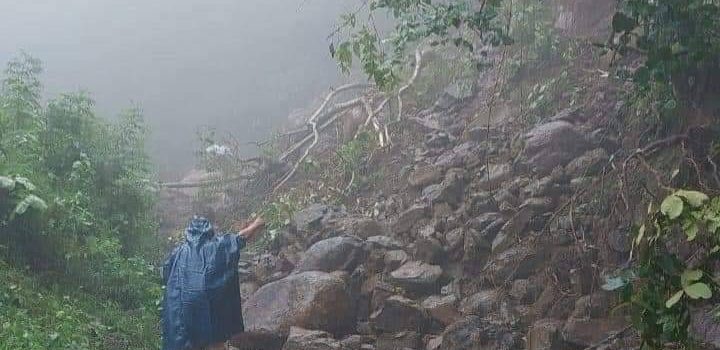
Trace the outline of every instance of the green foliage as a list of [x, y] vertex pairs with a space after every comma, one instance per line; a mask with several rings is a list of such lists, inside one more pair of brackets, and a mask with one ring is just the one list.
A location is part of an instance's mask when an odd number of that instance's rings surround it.
[[[0, 232], [0, 262], [5, 261], [12, 266], [27, 266], [27, 273], [41, 275], [48, 302], [62, 301], [53, 292], [97, 302], [75, 306], [51, 305], [46, 312], [65, 310], [76, 315], [68, 324], [51, 326], [62, 328], [91, 314], [98, 316], [108, 311], [99, 304], [109, 304], [118, 319], [111, 322], [126, 322], [135, 326], [124, 328], [122, 338], [144, 338], [143, 343], [152, 345], [135, 347], [145, 349], [157, 347], [157, 341], [149, 338], [149, 331], [157, 327], [157, 303], [162, 293], [158, 275], [149, 261], [157, 261], [164, 249], [155, 233], [157, 225], [152, 213], [155, 200], [154, 181], [144, 149], [145, 128], [140, 110], [133, 108], [124, 113], [117, 123], [110, 123], [94, 115], [94, 102], [84, 93], [65, 94], [50, 100], [45, 107], [40, 104], [41, 85], [38, 74], [42, 71], [39, 60], [24, 56], [9, 63], [0, 94]], [[45, 348], [42, 342], [35, 342], [34, 332], [43, 332], [45, 337], [52, 333], [41, 309], [29, 302], [16, 305], [0, 332], [10, 329], [13, 333], [8, 337], [15, 337], [20, 324], [35, 327], [24, 340], [18, 338], [18, 348]], [[108, 348], [86, 338], [90, 333], [79, 332], [70, 339], [78, 344], [77, 348]], [[18, 318], [27, 313], [35, 313], [38, 321], [26, 321]], [[16, 298], [11, 291], [5, 291], [5, 298]], [[0, 266], [0, 274], [12, 267]], [[56, 348], [76, 348], [72, 345]]]
[[112, 350], [129, 349], [159, 349], [159, 340], [156, 320], [151, 314], [143, 313], [130, 314], [115, 303], [98, 299], [90, 294], [75, 292], [71, 294], [58, 290], [48, 289], [36, 279], [28, 278], [26, 272], [15, 269], [0, 260], [0, 340], [0, 350], [25, 349], [29, 350], [102, 349]]
[[[685, 346], [691, 346], [691, 340], [688, 333], [691, 307], [702, 300], [710, 299], [720, 291], [717, 284], [708, 272], [717, 261], [720, 250], [720, 197], [710, 198], [702, 192], [683, 190], [678, 190], [664, 199], [658, 210], [653, 211], [651, 206], [646, 222], [637, 228], [633, 243], [633, 251], [637, 253], [637, 260], [633, 269], [613, 278], [609, 278], [603, 288], [610, 290], [621, 290], [631, 309], [633, 322], [642, 337], [644, 349], [662, 349], [666, 343], [675, 343]], [[689, 256], [681, 253], [684, 247], [692, 248], [695, 252]], [[673, 249], [672, 245], [682, 247]]]
[[361, 132], [358, 137], [341, 146], [336, 152], [337, 158], [339, 161], [340, 166], [344, 173], [348, 175], [360, 171], [365, 166], [365, 162], [369, 153], [372, 148], [372, 135], [366, 132]]
[[[435, 2], [424, 0], [375, 0], [366, 2], [357, 11], [342, 16], [340, 26], [335, 34], [345, 33], [338, 44], [332, 43], [329, 51], [337, 59], [341, 69], [347, 73], [351, 68], [354, 58], [358, 59], [363, 70], [379, 87], [387, 89], [397, 85], [399, 73], [408, 61], [406, 56], [411, 47], [427, 40], [430, 45], [452, 45], [471, 53], [488, 45], [495, 46], [512, 43], [500, 18], [501, 0], [490, 0], [479, 3], [464, 1]], [[375, 16], [389, 14], [395, 27], [387, 33], [378, 30], [375, 21]], [[368, 13], [367, 19], [361, 19], [359, 13], [366, 9]], [[484, 49], [480, 51], [480, 56], [486, 55]]]
[[457, 50], [448, 49], [441, 51], [433, 51], [426, 53], [423, 59], [423, 74], [419, 75], [412, 87], [408, 90], [406, 99], [409, 105], [415, 104], [419, 109], [431, 107], [445, 91], [453, 91], [458, 96], [468, 96], [472, 91], [479, 72], [477, 66], [472, 59], [462, 52]]
[[645, 95], [655, 95], [657, 89], [664, 95], [662, 99], [651, 99], [648, 103], [659, 103], [667, 109], [673, 110], [682, 96], [678, 96], [678, 91], [698, 88], [703, 89], [703, 81], [710, 71], [716, 71], [720, 52], [720, 2], [713, 0], [693, 0], [685, 1], [663, 0], [622, 0], [620, 9], [612, 19], [612, 27], [616, 35], [609, 47], [622, 54], [634, 49], [640, 52], [645, 58], [641, 67], [635, 70], [631, 75], [640, 94]]
[[562, 58], [562, 54], [566, 52], [572, 52], [570, 43], [567, 39], [563, 39], [557, 34], [553, 24], [553, 16], [551, 7], [544, 3], [533, 0], [520, 0], [505, 3], [506, 10], [513, 14], [509, 34], [517, 45], [510, 63], [511, 76], [525, 69], [535, 70], [538, 65]]

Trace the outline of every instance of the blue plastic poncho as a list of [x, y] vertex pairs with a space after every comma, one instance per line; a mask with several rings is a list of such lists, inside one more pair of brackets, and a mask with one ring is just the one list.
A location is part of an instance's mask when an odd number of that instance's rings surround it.
[[163, 350], [184, 350], [203, 346], [228, 340], [232, 335], [244, 331], [244, 326], [242, 316], [237, 267], [241, 250], [245, 245], [245, 240], [237, 235], [224, 235], [216, 236], [212, 226], [206, 218], [194, 217], [186, 231], [186, 242], [176, 248], [168, 258], [163, 268], [164, 283], [166, 287], [163, 308]]

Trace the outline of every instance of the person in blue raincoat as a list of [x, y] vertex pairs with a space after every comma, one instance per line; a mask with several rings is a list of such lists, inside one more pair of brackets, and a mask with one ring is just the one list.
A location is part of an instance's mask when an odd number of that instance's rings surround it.
[[236, 334], [244, 331], [237, 266], [241, 249], [245, 246], [246, 241], [265, 225], [260, 217], [237, 234], [217, 235], [211, 223], [205, 218], [195, 216], [186, 229], [186, 241], [174, 250], [165, 262], [163, 269], [163, 276], [165, 291], [162, 315], [163, 321], [163, 350], [224, 349], [226, 341]]

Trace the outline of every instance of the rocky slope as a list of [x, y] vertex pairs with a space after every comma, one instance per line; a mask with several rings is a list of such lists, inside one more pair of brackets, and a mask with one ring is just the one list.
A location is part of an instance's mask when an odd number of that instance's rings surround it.
[[[630, 249], [630, 225], [644, 214], [647, 198], [637, 194], [643, 182], [641, 175], [622, 187], [631, 195], [618, 194], [619, 172], [617, 162], [637, 149], [638, 135], [625, 129], [621, 93], [627, 86], [606, 77], [607, 66], [585, 42], [577, 59], [566, 69], [585, 90], [583, 97], [570, 106], [569, 96], [560, 94], [559, 112], [540, 118], [538, 123], [522, 122], [522, 106], [496, 98], [499, 69], [484, 72], [472, 97], [460, 99], [445, 95], [431, 108], [420, 111], [403, 123], [404, 134], [386, 154], [378, 156], [372, 165], [387, 174], [384, 184], [347, 201], [357, 204], [350, 208], [319, 202], [296, 212], [288, 228], [282, 232], [268, 253], [246, 255], [241, 265], [241, 282], [247, 331], [231, 341], [239, 349], [458, 350], [528, 350], [628, 349], [638, 345], [625, 316], [611, 310], [619, 304], [616, 296], [599, 288], [607, 275], [626, 262]], [[606, 36], [613, 7], [610, 1], [553, 1], [557, 30], [586, 39]], [[294, 186], [312, 186], [310, 180], [297, 180]], [[478, 123], [471, 122], [479, 115], [488, 117]], [[545, 76], [558, 70], [551, 66]]]

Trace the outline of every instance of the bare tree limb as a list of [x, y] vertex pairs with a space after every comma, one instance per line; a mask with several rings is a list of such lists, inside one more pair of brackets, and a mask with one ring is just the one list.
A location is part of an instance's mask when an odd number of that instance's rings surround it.
[[230, 178], [224, 179], [219, 179], [207, 180], [192, 182], [180, 182], [160, 183], [160, 188], [171, 189], [177, 189], [196, 188], [213, 185], [229, 183], [241, 180], [246, 180], [251, 179], [254, 177], [245, 175], [246, 176], [235, 176]]
[[[324, 129], [337, 119], [339, 113], [347, 109], [357, 106], [361, 104], [361, 98], [357, 98], [345, 102], [334, 105], [325, 115], [331, 116], [319, 127], [320, 132]], [[313, 139], [314, 135], [312, 132], [292, 146], [279, 157], [279, 161], [285, 161], [287, 158], [289, 156], [309, 142]]]

